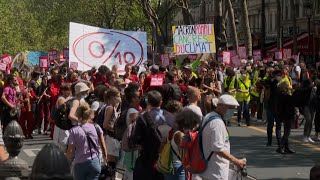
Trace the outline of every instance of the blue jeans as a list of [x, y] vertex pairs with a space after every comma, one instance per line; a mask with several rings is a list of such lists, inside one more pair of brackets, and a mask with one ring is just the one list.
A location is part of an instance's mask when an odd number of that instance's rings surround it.
[[185, 171], [183, 167], [181, 162], [179, 161], [175, 161], [174, 164], [174, 175], [165, 175], [165, 180], [184, 180], [186, 179], [185, 175]]
[[238, 124], [241, 120], [241, 115], [243, 111], [243, 118], [247, 119], [246, 120], [246, 123], [249, 127], [250, 123], [250, 119], [249, 108], [249, 102], [245, 101], [241, 102], [239, 102], [240, 107], [239, 105], [238, 108]]
[[275, 121], [276, 123], [276, 135], [278, 146], [282, 145], [281, 144], [281, 122], [276, 113], [273, 112], [269, 110], [267, 110], [267, 130], [268, 144], [272, 144], [272, 136], [274, 124]]
[[77, 180], [98, 180], [101, 170], [101, 166], [100, 161], [98, 157], [97, 157], [92, 160], [90, 160], [80, 163], [74, 165], [74, 179]]

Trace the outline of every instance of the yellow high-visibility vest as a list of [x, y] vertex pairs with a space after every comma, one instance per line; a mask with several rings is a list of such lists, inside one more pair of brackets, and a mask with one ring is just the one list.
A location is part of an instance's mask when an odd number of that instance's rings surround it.
[[[236, 77], [234, 76], [230, 78], [232, 79], [231, 80], [229, 84], [227, 84], [227, 81], [229, 77], [225, 77], [224, 80], [224, 89], [229, 89], [227, 90], [234, 89], [235, 89], [235, 83]], [[230, 94], [231, 96], [236, 97], [236, 92]]]
[[238, 92], [237, 91], [236, 98], [238, 101], [239, 102], [250, 101], [250, 92], [249, 92], [251, 84], [251, 81], [248, 76], [247, 76], [245, 80], [240, 80], [241, 77], [239, 77], [238, 82], [238, 86], [240, 90], [246, 91], [248, 92]]

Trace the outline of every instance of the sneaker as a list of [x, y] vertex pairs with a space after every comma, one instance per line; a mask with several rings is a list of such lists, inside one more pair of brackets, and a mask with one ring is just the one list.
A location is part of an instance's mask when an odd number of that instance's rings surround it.
[[304, 143], [316, 143], [309, 137], [304, 137], [303, 140]]

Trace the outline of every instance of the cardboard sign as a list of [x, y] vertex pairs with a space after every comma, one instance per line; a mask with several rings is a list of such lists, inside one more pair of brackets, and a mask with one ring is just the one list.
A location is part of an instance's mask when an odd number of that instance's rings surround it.
[[77, 70], [78, 66], [78, 62], [72, 62], [72, 61], [68, 64], [70, 65], [70, 69], [72, 69]]
[[238, 55], [237, 55], [233, 57], [232, 56], [231, 61], [234, 66], [234, 67], [238, 67], [240, 64], [240, 59]]
[[63, 51], [63, 59], [69, 59], [69, 48], [64, 48]]
[[151, 77], [150, 87], [151, 85], [151, 87], [162, 86], [163, 84], [164, 79], [161, 77]]
[[191, 54], [211, 53], [215, 53], [216, 51], [215, 40], [214, 25], [212, 24], [199, 24], [195, 25], [190, 25], [172, 26], [173, 41], [174, 47], [174, 51], [176, 55]]
[[262, 58], [262, 54], [261, 50], [253, 50], [253, 60], [258, 61], [260, 61]]
[[39, 59], [39, 67], [43, 69], [48, 69], [49, 67], [48, 57], [46, 56], [40, 56]]
[[223, 63], [228, 64], [230, 64], [230, 59], [231, 55], [230, 51], [223, 51], [222, 56], [223, 54]]
[[240, 59], [247, 59], [247, 51], [245, 46], [239, 46], [239, 55]]
[[2, 58], [2, 63], [9, 64], [13, 63], [12, 62], [12, 57], [8, 55], [3, 55]]
[[102, 65], [106, 65], [111, 70], [113, 65], [118, 65], [118, 74], [124, 74], [125, 65], [130, 64], [133, 66], [142, 66], [147, 60], [147, 33], [139, 31], [120, 31], [116, 30], [99, 28], [71, 22], [70, 24], [69, 49], [69, 58], [73, 61], [78, 63], [78, 70], [85, 71], [89, 70], [93, 67], [99, 67]]
[[282, 60], [283, 58], [283, 51], [281, 50], [277, 50], [275, 53], [275, 60]]
[[283, 59], [288, 59], [292, 57], [292, 49], [283, 49]]
[[166, 67], [167, 66], [171, 63], [170, 62], [169, 54], [163, 54], [162, 53], [161, 58], [162, 65]]
[[5, 63], [0, 63], [0, 70], [2, 71], [6, 71], [7, 64]]
[[50, 63], [51, 62], [55, 62], [53, 61], [57, 60], [57, 51], [55, 50], [49, 50], [48, 53]]

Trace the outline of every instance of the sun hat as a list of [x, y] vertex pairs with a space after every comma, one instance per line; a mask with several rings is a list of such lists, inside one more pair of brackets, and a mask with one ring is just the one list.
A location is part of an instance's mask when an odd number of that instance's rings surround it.
[[218, 104], [221, 104], [233, 106], [239, 106], [239, 104], [237, 100], [233, 97], [231, 95], [225, 94], [221, 96], [218, 98]]
[[114, 85], [117, 86], [125, 86], [126, 85], [125, 81], [121, 78], [119, 78], [115, 80]]
[[84, 82], [80, 82], [76, 84], [75, 87], [75, 95], [76, 95], [82, 92], [88, 91], [90, 89]]

